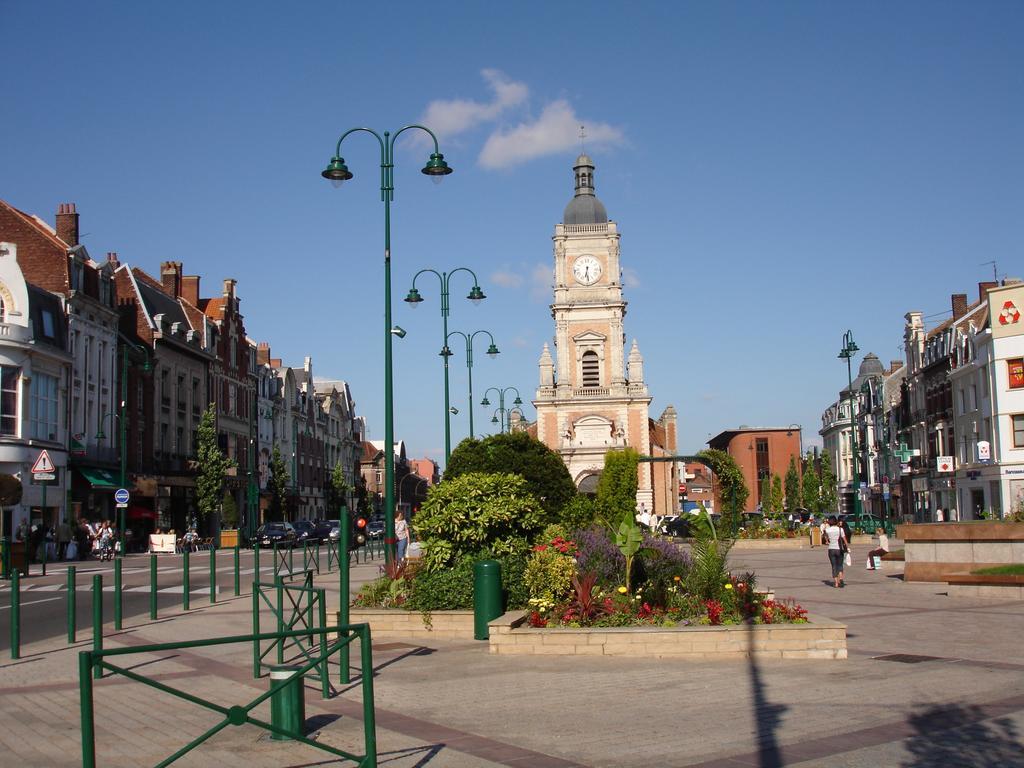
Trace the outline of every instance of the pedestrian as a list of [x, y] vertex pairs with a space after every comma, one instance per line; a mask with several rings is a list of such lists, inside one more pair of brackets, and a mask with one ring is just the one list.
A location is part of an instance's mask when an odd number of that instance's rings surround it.
[[27, 521], [23, 518], [15, 531], [15, 542], [23, 542], [27, 539], [29, 532]]
[[397, 511], [395, 514], [394, 529], [397, 542], [397, 561], [402, 562], [405, 560], [410, 538], [409, 527], [403, 511]]
[[936, 510], [935, 516], [935, 520], [938, 524], [944, 522], [944, 515], [943, 510], [941, 507]]
[[827, 546], [828, 557], [831, 565], [833, 584], [834, 588], [843, 588], [843, 566], [845, 533], [839, 525], [836, 516], [831, 516], [827, 521], [823, 534], [823, 541]]
[[853, 534], [845, 517], [839, 524], [843, 531], [844, 535], [844, 541], [841, 548], [844, 556], [841, 566], [840, 575], [840, 585], [845, 584], [844, 579], [845, 575], [844, 570], [844, 565], [852, 565], [852, 553], [851, 546]]
[[87, 558], [92, 545], [91, 543], [92, 539], [90, 529], [85, 518], [83, 517], [79, 519], [78, 524], [74, 532], [75, 536], [77, 555], [79, 561], [83, 561]]
[[61, 561], [65, 560], [68, 545], [72, 539], [72, 530], [66, 518], [59, 523], [57, 530], [57, 537], [58, 549], [57, 558]]
[[100, 560], [111, 560], [113, 556], [113, 551], [114, 533], [109, 521], [103, 521], [98, 534], [98, 538], [100, 555]]
[[878, 539], [879, 546], [868, 553], [867, 558], [867, 570], [876, 570], [874, 558], [883, 556], [889, 552], [889, 542], [887, 536], [882, 528], [876, 528], [875, 534]]

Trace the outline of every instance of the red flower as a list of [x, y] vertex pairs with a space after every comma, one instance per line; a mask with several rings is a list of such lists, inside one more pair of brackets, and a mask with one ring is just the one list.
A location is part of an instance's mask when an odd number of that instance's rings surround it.
[[547, 547], [547, 545], [539, 544], [541, 545], [536, 545], [533, 549], [535, 550], [533, 551], [541, 552], [546, 551]]

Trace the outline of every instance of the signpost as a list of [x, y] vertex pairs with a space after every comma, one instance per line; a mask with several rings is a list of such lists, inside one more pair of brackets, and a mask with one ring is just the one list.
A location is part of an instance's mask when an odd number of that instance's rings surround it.
[[33, 480], [40, 483], [42, 487], [42, 497], [41, 506], [43, 518], [43, 525], [47, 523], [46, 517], [47, 503], [46, 499], [47, 493], [47, 486], [50, 481], [56, 480], [56, 468], [47, 450], [43, 449], [38, 456], [31, 469]]

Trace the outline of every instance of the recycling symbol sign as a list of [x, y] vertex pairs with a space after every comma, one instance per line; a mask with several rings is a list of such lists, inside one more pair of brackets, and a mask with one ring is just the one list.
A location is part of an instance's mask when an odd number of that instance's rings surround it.
[[1020, 319], [1020, 311], [1010, 299], [1004, 302], [1001, 312], [998, 317], [999, 323], [1004, 326], [1018, 323]]

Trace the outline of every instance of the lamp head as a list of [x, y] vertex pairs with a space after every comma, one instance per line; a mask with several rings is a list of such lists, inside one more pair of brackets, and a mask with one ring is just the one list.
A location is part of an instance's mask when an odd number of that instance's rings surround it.
[[390, 332], [399, 338], [404, 338], [407, 332], [404, 329], [397, 325], [395, 325]]
[[104, 432], [101, 428], [97, 433], [95, 436], [96, 440], [101, 441], [106, 439], [106, 436]]
[[516, 406], [521, 406], [523, 403], [520, 397], [518, 396], [514, 399], [513, 404]]
[[452, 356], [453, 353], [447, 345], [445, 345], [438, 355], [446, 358]]
[[494, 358], [501, 352], [494, 343], [491, 343], [486, 353], [489, 357]]
[[485, 407], [490, 405], [490, 403], [489, 399], [485, 396], [481, 401], [480, 405]]
[[412, 287], [404, 300], [410, 305], [410, 308], [416, 308], [423, 300], [423, 298], [415, 287]]
[[435, 183], [440, 183], [444, 176], [452, 173], [453, 169], [449, 167], [444, 158], [443, 154], [434, 152], [430, 156], [430, 158], [424, 167], [421, 172], [426, 175], [430, 176]]
[[339, 156], [334, 156], [321, 175], [325, 178], [332, 182], [335, 187], [339, 187], [345, 181], [353, 178], [353, 174], [349, 170], [346, 165], [343, 158]]
[[492, 424], [496, 424], [498, 423], [498, 419], [496, 415], [493, 415], [491, 421]]
[[478, 285], [474, 285], [471, 290], [467, 297], [470, 300], [475, 304], [479, 305], [479, 302], [486, 298], [485, 294], [483, 293], [481, 289]]

